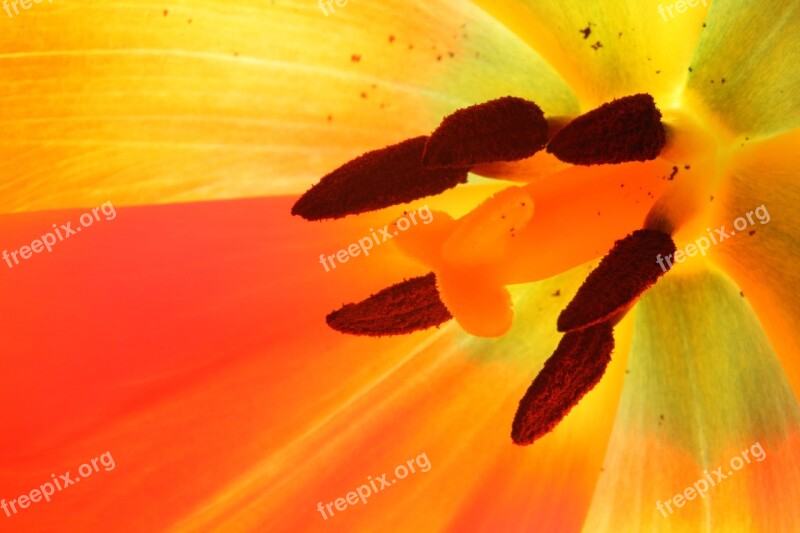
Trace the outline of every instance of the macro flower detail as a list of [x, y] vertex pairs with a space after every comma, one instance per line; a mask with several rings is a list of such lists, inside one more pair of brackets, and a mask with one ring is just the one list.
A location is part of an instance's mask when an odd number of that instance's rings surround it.
[[546, 361], [543, 369], [535, 379], [521, 401], [512, 425], [512, 438], [515, 444], [530, 444], [554, 428], [580, 399], [599, 382], [607, 367], [614, 344], [612, 327], [608, 322], [565, 334], [554, 354]]
[[[610, 102], [561, 126], [548, 145], [548, 123], [537, 104], [519, 98], [507, 97], [462, 109], [445, 118], [429, 138], [421, 137], [363, 155], [326, 176], [296, 202], [292, 212], [312, 221], [323, 217], [321, 213], [351, 214], [412, 200], [438, 189], [442, 177], [427, 170], [454, 168], [464, 173], [478, 164], [516, 161], [530, 157], [544, 148], [567, 162], [589, 166], [651, 160], [658, 156], [667, 141], [659, 110], [649, 94], [639, 94]], [[613, 348], [613, 323], [620, 320], [636, 299], [665, 272], [651, 258], [676, 252], [671, 236], [654, 229], [640, 229], [616, 243], [609, 254], [592, 273], [559, 318], [558, 330], [568, 333], [522, 399], [513, 423], [512, 440], [518, 444], [530, 444], [554, 427], [601, 378]], [[397, 284], [354, 304], [348, 304], [326, 316], [328, 325], [341, 333], [376, 336], [405, 334], [439, 325], [454, 317], [440, 297], [434, 272]], [[466, 235], [453, 231], [442, 247], [450, 249], [451, 262], [470, 264], [501, 257], [496, 251], [506, 237], [512, 238], [528, 224], [535, 224], [535, 198], [521, 195], [512, 187], [481, 206], [490, 206], [491, 224], [465, 222]], [[500, 309], [511, 305], [500, 290], [492, 297]], [[586, 328], [590, 330], [580, 334], [572, 332]], [[420, 165], [420, 148], [425, 140]], [[574, 374], [570, 380], [563, 378], [567, 374]], [[471, 250], [466, 256], [460, 249]]]
[[577, 330], [610, 320], [626, 310], [638, 296], [655, 283], [667, 270], [660, 267], [653, 259], [660, 254], [667, 255], [675, 254], [675, 245], [670, 236], [656, 230], [642, 229], [617, 242], [610, 252], [587, 278], [574, 297], [558, 318], [558, 331], [567, 332]]
[[327, 316], [327, 323], [334, 329], [344, 333], [375, 336], [398, 335], [436, 326], [452, 318], [439, 299], [434, 274], [411, 279], [383, 290], [358, 304], [348, 304]]
[[427, 167], [471, 167], [476, 164], [503, 161], [515, 161], [532, 156], [547, 145], [548, 135], [548, 124], [542, 111], [535, 103], [517, 97], [505, 97], [459, 110], [445, 118], [440, 125], [431, 135], [426, 144], [422, 164]]
[[406, 202], [441, 192], [458, 184], [466, 182], [467, 168], [445, 168], [431, 169], [421, 164], [427, 138], [417, 137], [389, 147], [367, 153], [327, 175], [295, 203], [292, 213], [309, 220], [343, 217]]
[[660, 153], [666, 141], [666, 136], [661, 120], [661, 114], [650, 94], [639, 94], [626, 97], [610, 102], [575, 119], [560, 130], [547, 146], [547, 151], [554, 154], [562, 161], [580, 165], [611, 164], [632, 161], [645, 161], [655, 159]]
[[[800, 185], [800, 1], [717, 0], [663, 3], [628, 0], [453, 0], [354, 2], [325, 11], [306, 0], [148, 3], [90, 0], [67, 4], [51, 2], [3, 19], [4, 125], [1, 248], [29, 256], [0, 277], [3, 371], [0, 458], [2, 531], [272, 531], [557, 532], [800, 532]], [[81, 232], [49, 253], [37, 243], [49, 230], [110, 200], [119, 214], [113, 223]], [[56, 473], [71, 471], [107, 449], [114, 455], [116, 470], [35, 505]]]

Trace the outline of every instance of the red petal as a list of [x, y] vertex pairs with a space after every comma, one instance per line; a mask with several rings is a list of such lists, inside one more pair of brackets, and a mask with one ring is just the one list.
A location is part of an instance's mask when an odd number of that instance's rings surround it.
[[431, 167], [449, 167], [470, 166], [481, 163], [520, 160], [533, 155], [546, 145], [548, 136], [548, 124], [541, 110], [535, 103], [516, 97], [505, 97], [459, 110], [446, 117], [430, 137], [425, 148], [424, 165]]
[[514, 443], [520, 445], [528, 445], [549, 432], [560, 422], [579, 401], [588, 392], [600, 381], [610, 360], [610, 355], [614, 347], [613, 330], [611, 324], [603, 323], [596, 326], [565, 334], [555, 352], [547, 361], [521, 400], [512, 425], [512, 438]]
[[413, 278], [385, 289], [359, 303], [347, 304], [340, 309], [329, 314], [326, 319], [330, 327], [343, 333], [373, 336], [400, 335], [437, 326], [453, 317], [439, 298], [435, 274], [431, 273], [425, 276]]
[[657, 230], [641, 229], [618, 241], [593, 272], [589, 275], [572, 300], [558, 318], [558, 331], [572, 331], [606, 321], [629, 305], [641, 294], [656, 282], [658, 278], [671, 268], [671, 261], [664, 258], [675, 254], [676, 248], [670, 236]]
[[422, 157], [427, 137], [417, 137], [382, 149], [369, 152], [360, 156], [327, 175], [299, 199], [292, 208], [292, 214], [301, 216], [308, 220], [319, 220], [329, 218], [337, 218], [405, 203], [428, 196], [438, 194], [467, 180], [468, 168], [430, 169], [422, 166]]
[[653, 99], [649, 94], [638, 94], [609, 102], [575, 119], [557, 133], [546, 149], [563, 161], [574, 164], [585, 165], [605, 164], [653, 160], [659, 155], [666, 141], [665, 131], [661, 119], [661, 113], [657, 108]]

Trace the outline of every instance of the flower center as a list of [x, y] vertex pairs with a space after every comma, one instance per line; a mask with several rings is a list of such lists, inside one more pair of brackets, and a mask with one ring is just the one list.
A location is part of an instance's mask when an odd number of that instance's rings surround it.
[[[506, 285], [545, 278], [585, 262], [611, 249], [558, 319], [558, 329], [567, 333], [521, 401], [511, 429], [516, 444], [529, 444], [552, 429], [602, 377], [614, 346], [613, 327], [639, 296], [667, 271], [656, 259], [676, 253], [671, 235], [682, 221], [663, 199], [680, 169], [660, 156], [666, 145], [670, 157], [693, 156], [696, 129], [671, 126], [667, 132], [651, 95], [639, 94], [610, 102], [569, 122], [557, 117], [548, 121], [536, 104], [509, 96], [450, 114], [430, 137], [420, 137], [361, 156], [328, 175], [296, 202], [292, 212], [308, 219], [336, 218], [411, 200], [440, 192], [466, 180], [467, 173], [476, 166], [496, 172], [495, 164], [547, 158], [550, 154], [573, 166], [552, 175], [500, 191], [460, 220], [439, 212], [430, 225], [404, 240], [400, 247], [432, 269], [432, 274], [398, 283], [357, 304], [348, 304], [327, 316], [329, 326], [345, 333], [376, 336], [407, 333], [441, 324], [453, 316], [468, 333], [489, 337], [504, 335], [514, 318]], [[698, 186], [691, 182], [676, 193], [691, 196]], [[692, 209], [678, 215], [690, 216]]]

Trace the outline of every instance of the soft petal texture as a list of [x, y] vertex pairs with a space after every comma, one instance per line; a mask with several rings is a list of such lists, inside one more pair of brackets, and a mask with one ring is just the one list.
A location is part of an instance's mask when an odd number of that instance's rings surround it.
[[[715, 229], [725, 224], [727, 231], [735, 231], [734, 222], [741, 216], [747, 223], [747, 229], [711, 248], [710, 256], [734, 278], [758, 314], [789, 376], [795, 391], [800, 394], [800, 301], [800, 245], [797, 234], [800, 223], [800, 191], [797, 184], [800, 179], [800, 129], [765, 141], [747, 145], [732, 157], [729, 174], [711, 205], [715, 208], [709, 215], [706, 225]], [[754, 224], [750, 224], [747, 218], [748, 212]], [[755, 211], [762, 205], [768, 218], [763, 210]]]
[[[287, 217], [291, 198], [118, 209], [116, 219], [102, 222], [9, 270], [4, 262], [0, 285], [3, 298], [0, 320], [5, 345], [0, 363], [0, 401], [17, 407], [0, 412], [0, 433], [7, 436], [0, 445], [0, 497], [15, 497], [49, 479], [51, 473], [67, 471], [109, 449], [118, 463], [114, 471], [93, 476], [48, 503], [14, 517], [14, 527], [22, 531], [106, 531], [111, 523], [119, 531], [163, 531], [216, 488], [266, 454], [293, 425], [343, 403], [360, 380], [372, 381], [405, 357], [418, 339], [385, 344], [366, 366], [358, 344], [329, 330], [323, 320], [328, 309], [339, 304], [356, 285], [376, 289], [414, 269], [388, 244], [375, 249], [369, 260], [353, 261], [327, 274], [317, 261], [317, 254], [350, 242], [379, 220], [367, 217], [334, 223], [334, 232]], [[28, 243], [55, 224], [75, 220], [80, 212], [58, 211], [0, 217], [0, 232], [10, 245]]]
[[697, 109], [707, 108], [732, 135], [768, 136], [797, 127], [800, 123], [800, 108], [797, 101], [797, 88], [800, 83], [800, 39], [796, 38], [800, 30], [800, 3], [793, 1], [759, 2], [752, 0], [717, 0], [712, 2], [701, 38], [691, 63], [693, 71], [688, 79], [686, 92], [687, 101], [700, 103]]
[[363, 152], [432, 131], [444, 115], [464, 106], [513, 93], [534, 100], [549, 114], [575, 113], [576, 98], [556, 73], [517, 37], [472, 4], [438, 0], [410, 9], [407, 3], [351, 4], [326, 17], [314, 2], [243, 0], [232, 2], [206, 2], [194, 6], [93, 0], [80, 4], [44, 3], [13, 18], [0, 17], [0, 68], [4, 72], [0, 102], [3, 112], [4, 141], [0, 150], [4, 178], [0, 187], [0, 212], [94, 205], [112, 199], [116, 205], [179, 202], [301, 192], [329, 171]]
[[[598, 2], [594, 0], [578, 0], [567, 2], [559, 0], [478, 0], [479, 4], [518, 34], [557, 69], [579, 96], [585, 111], [614, 98], [642, 92], [651, 93], [662, 107], [677, 103], [700, 32], [706, 8], [699, 6], [666, 22], [658, 12], [659, 0], [645, 0], [630, 2]], [[588, 39], [579, 31], [588, 28], [592, 31]], [[598, 42], [603, 46], [597, 49], [591, 48]]]
[[[203, 528], [210, 525], [226, 530], [243, 527], [281, 531], [307, 531], [330, 526], [339, 531], [372, 531], [389, 523], [397, 530], [412, 531], [463, 530], [468, 523], [470, 531], [541, 527], [557, 530], [577, 530], [583, 517], [602, 453], [600, 448], [593, 451], [570, 445], [578, 434], [604, 440], [610, 418], [605, 406], [614, 403], [613, 394], [619, 390], [622, 367], [618, 362], [607, 381], [594, 392], [597, 403], [579, 406], [552, 436], [537, 446], [537, 454], [523, 454], [512, 448], [508, 434], [514, 407], [528, 383], [558, 340], [542, 316], [554, 317], [563, 298], [552, 296], [556, 289], [573, 286], [586, 272], [582, 269], [520, 290], [514, 296], [525, 320], [498, 342], [469, 338], [450, 325], [427, 337], [383, 375], [353, 391], [350, 400], [331, 406], [298, 423], [296, 432], [233, 483], [223, 487], [176, 528]], [[371, 497], [367, 505], [356, 504], [325, 522], [315, 507], [319, 501], [330, 502], [387, 471], [391, 480], [394, 466], [425, 452], [432, 465], [429, 472], [416, 474]], [[361, 349], [379, 348], [374, 342], [364, 344]]]
[[[602, 464], [628, 352], [615, 353], [603, 382], [550, 434], [528, 450], [512, 447], [508, 433], [515, 404], [558, 341], [554, 319], [588, 272], [587, 268], [512, 290], [518, 319], [500, 341], [469, 338], [454, 326], [398, 339], [352, 339], [335, 335], [324, 326], [325, 312], [424, 270], [389, 246], [325, 273], [317, 254], [333, 253], [401, 214], [402, 206], [325, 226], [286, 220], [291, 201], [285, 199], [120, 209], [118, 218], [6, 272], [0, 279], [0, 337], [5, 339], [0, 386], [4, 406], [0, 427], [0, 497], [15, 496], [105, 451], [115, 453], [117, 470], [96, 475], [51, 503], [14, 517], [17, 530], [186, 530], [192, 528], [375, 530], [396, 523], [418, 531], [577, 530], [586, 514]], [[508, 2], [483, 3], [510, 23], [516, 36], [470, 4], [352, 3], [325, 18], [312, 2], [204, 2], [197, 7], [93, 1], [76, 4], [43, 4], [1, 24], [4, 127], [0, 213], [70, 206], [174, 202], [300, 192], [329, 170], [369, 149], [431, 131], [443, 116], [457, 108], [511, 93], [536, 100], [548, 115], [576, 113], [578, 101], [524, 39], [576, 86], [584, 110], [623, 94], [652, 89], [660, 105], [676, 102], [706, 10], [699, 8], [662, 23], [654, 1], [630, 6], [530, 1], [522, 10]], [[756, 159], [746, 166], [749, 183], [724, 189], [737, 210], [768, 189], [787, 222], [764, 256], [741, 247], [737, 257], [718, 257], [748, 294], [742, 300], [730, 285], [679, 279], [645, 308], [633, 369], [641, 369], [626, 396], [612, 447], [589, 525], [625, 520], [693, 482], [703, 460], [727, 459], [769, 430], [768, 460], [748, 467], [716, 492], [726, 510], [714, 518], [738, 528], [753, 516], [775, 531], [796, 517], [778, 505], [798, 500], [796, 403], [748, 306], [751, 300], [777, 352], [785, 358], [798, 353], [796, 312], [778, 281], [793, 283], [795, 214], [788, 211], [794, 186], [780, 152], [766, 158], [782, 186], [763, 182]], [[325, 523], [315, 508], [424, 451], [433, 467]], [[670, 434], [660, 433], [651, 411], [665, 404], [679, 416], [692, 409], [657, 380], [688, 380], [666, 363], [690, 365], [704, 385], [684, 388], [686, 395], [700, 394], [712, 431], [668, 417]], [[733, 131], [752, 118], [757, 136], [788, 129], [797, 114], [788, 96], [774, 113], [745, 109], [746, 99], [776, 91], [742, 79], [749, 91], [726, 123]], [[60, 211], [0, 217], [0, 234], [9, 248], [24, 244], [77, 212]], [[432, 198], [430, 206], [462, 216], [484, 189]], [[658, 480], [665, 488], [650, 500], [627, 501], [622, 492]], [[767, 46], [747, 34], [753, 50], [769, 51], [791, 20], [780, 18]], [[543, 253], [575, 249], [558, 231], [551, 231]], [[670, 318], [682, 317], [699, 352], [688, 348]], [[583, 240], [596, 229], [588, 215], [570, 228]], [[686, 507], [669, 524], [709, 521]], [[760, 258], [776, 283], [769, 290], [754, 273]], [[674, 316], [677, 303], [697, 300], [701, 313]], [[746, 393], [708, 377], [710, 369], [755, 392]], [[615, 330], [618, 346], [627, 347], [631, 316]], [[720, 98], [712, 92], [703, 105], [724, 115]], [[723, 393], [727, 427], [709, 392]], [[628, 464], [653, 475], [639, 480]], [[589, 41], [577, 31], [592, 22]], [[715, 317], [718, 302], [731, 311]], [[797, 380], [797, 364], [786, 364]]]
[[[754, 312], [733, 283], [723, 275], [696, 268], [673, 272], [641, 299], [635, 311], [633, 336], [624, 388], [612, 437], [584, 532], [648, 531], [796, 531], [800, 513], [796, 503], [800, 497], [800, 408], [778, 360]], [[665, 518], [656, 508], [657, 501], [664, 502], [705, 476], [704, 471], [723, 466], [723, 475], [731, 470], [729, 460], [759, 442], [766, 452], [766, 458], [746, 465], [710, 489], [705, 499], [695, 498]]]
[[[471, 338], [454, 327], [395, 339], [356, 339], [331, 332], [323, 321], [327, 311], [365, 291], [369, 293], [417, 271], [388, 243], [327, 273], [318, 262], [318, 254], [342, 247], [402, 211], [400, 207], [320, 226], [287, 217], [293, 198], [119, 208], [115, 220], [100, 222], [43, 253], [0, 275], [2, 352], [0, 394], [3, 405], [16, 405], [0, 412], [0, 433], [14, 436], [0, 444], [0, 497], [12, 498], [108, 450], [116, 460], [116, 470], [98, 473], [48, 503], [15, 516], [14, 527], [24, 531], [103, 531], [112, 523], [119, 532], [182, 530], [194, 523], [287, 524], [290, 530], [327, 525], [314, 507], [319, 500], [341, 497], [374, 476], [426, 451], [433, 466], [430, 472], [411, 477], [363, 507], [335, 517], [344, 529], [374, 529], [391, 517], [424, 527], [467, 519], [486, 523], [486, 528], [524, 514], [528, 522], [578, 527], [587, 508], [603, 452], [570, 445], [580, 433], [603, 443], [610, 433], [613, 406], [621, 388], [622, 364], [612, 365], [606, 380], [594, 392], [597, 403], [579, 407], [534, 454], [516, 453], [508, 435], [516, 402], [559, 339], [553, 325], [566, 293], [575, 290], [588, 271], [585, 267], [545, 282], [513, 291], [521, 319], [510, 335], [497, 342]], [[77, 219], [78, 210], [0, 216], [0, 232], [11, 246], [30, 242], [53, 224]], [[488, 488], [504, 494], [498, 507], [474, 506]], [[469, 210], [469, 190], [441, 201]]]

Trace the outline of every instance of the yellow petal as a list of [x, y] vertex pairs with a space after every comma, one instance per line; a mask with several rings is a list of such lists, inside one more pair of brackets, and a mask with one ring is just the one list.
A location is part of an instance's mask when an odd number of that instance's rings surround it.
[[43, 3], [12, 18], [0, 17], [0, 68], [4, 71], [1, 99], [4, 139], [0, 152], [4, 182], [0, 196], [0, 212], [97, 205], [111, 199], [116, 206], [300, 193], [330, 170], [365, 151], [433, 130], [444, 115], [460, 107], [511, 93], [535, 99], [550, 115], [575, 113], [577, 102], [567, 86], [524, 42], [472, 4], [436, 0], [414, 9], [399, 1], [368, 4], [351, 3], [325, 16], [314, 2], [291, 0], [277, 3], [253, 0], [168, 6], [96, 0], [73, 10], [62, 4]]
[[[725, 276], [697, 268], [671, 273], [642, 298], [635, 311], [633, 339], [623, 395], [601, 476], [584, 530], [588, 532], [622, 531], [795, 531], [800, 517], [796, 503], [800, 497], [800, 409], [785, 374], [751, 306], [739, 296], [737, 287]], [[657, 510], [658, 502], [664, 503], [705, 477], [705, 470], [718, 485], [708, 486], [706, 495], [698, 498], [697, 487], [692, 500], [671, 504], [672, 512]], [[714, 472], [719, 466], [726, 479], [719, 480]], [[749, 461], [738, 459], [746, 449]]]
[[787, 370], [795, 390], [800, 391], [800, 312], [800, 301], [796, 296], [800, 291], [800, 245], [797, 237], [800, 226], [800, 190], [797, 185], [800, 178], [800, 128], [781, 136], [748, 146], [733, 156], [728, 178], [712, 203], [714, 209], [705, 224], [713, 230], [724, 225], [726, 233], [735, 232], [734, 236], [724, 240], [709, 250], [710, 257], [730, 273], [758, 314], [770, 339]]
[[724, 2], [713, 2], [695, 56], [691, 62], [693, 71], [687, 84], [687, 99], [706, 108], [734, 135], [767, 136], [800, 126], [800, 108], [797, 104], [797, 87], [800, 83], [800, 40], [796, 37], [800, 31], [800, 4], [791, 1], [760, 3], [749, 0], [729, 0]]
[[[702, 28], [702, 21], [707, 8], [699, 5], [671, 19], [658, 13], [661, 2], [653, 0], [630, 2], [597, 2], [593, 0], [579, 0], [568, 2], [557, 0], [482, 0], [477, 2], [524, 39], [560, 72], [579, 96], [585, 110], [615, 98], [640, 92], [651, 93], [662, 107], [675, 105], [685, 80], [694, 48]], [[586, 29], [591, 31], [587, 39], [581, 31]]]

